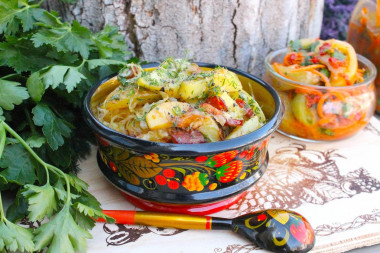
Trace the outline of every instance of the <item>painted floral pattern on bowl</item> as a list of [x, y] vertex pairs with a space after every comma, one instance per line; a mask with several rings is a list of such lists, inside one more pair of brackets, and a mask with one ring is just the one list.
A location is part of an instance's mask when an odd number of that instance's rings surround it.
[[111, 145], [105, 140], [98, 136], [97, 139], [101, 158], [108, 168], [119, 177], [131, 184], [152, 191], [156, 190], [168, 192], [201, 192], [212, 191], [232, 185], [244, 180], [252, 176], [265, 160], [266, 156], [269, 137], [262, 141], [240, 149], [235, 149], [217, 154], [198, 156], [173, 156], [153, 153], [143, 154], [129, 149], [121, 148]]

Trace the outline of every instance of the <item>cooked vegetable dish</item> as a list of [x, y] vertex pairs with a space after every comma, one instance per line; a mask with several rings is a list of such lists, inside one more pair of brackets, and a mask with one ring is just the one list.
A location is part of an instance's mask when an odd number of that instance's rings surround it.
[[145, 69], [135, 64], [129, 64], [119, 72], [118, 76], [110, 79], [101, 85], [94, 94], [91, 105], [94, 115], [105, 125], [124, 134], [142, 139], [151, 141], [190, 144], [195, 143], [214, 142], [237, 137], [247, 134], [259, 128], [265, 123], [266, 119], [259, 105], [252, 96], [242, 89], [242, 85], [238, 77], [235, 73], [220, 67], [213, 69], [204, 70], [196, 64], [183, 59], [166, 58], [157, 68]]
[[374, 86], [372, 82], [367, 85], [357, 85], [364, 82], [368, 74], [367, 69], [359, 67], [356, 53], [352, 46], [346, 42], [333, 39], [324, 41], [311, 39], [304, 39], [291, 42], [286, 53], [283, 58], [283, 62], [272, 62], [272, 67], [275, 72], [285, 78], [288, 82], [275, 78], [271, 82], [280, 94], [286, 108], [284, 117], [279, 129], [286, 133], [307, 139], [320, 140], [332, 140], [344, 138], [355, 132], [366, 124], [373, 113], [374, 103]]

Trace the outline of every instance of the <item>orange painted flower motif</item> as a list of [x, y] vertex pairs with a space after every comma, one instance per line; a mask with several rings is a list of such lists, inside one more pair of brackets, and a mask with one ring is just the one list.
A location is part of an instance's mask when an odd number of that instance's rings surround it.
[[144, 157], [145, 158], [154, 162], [155, 163], [159, 163], [160, 161], [159, 157], [158, 155], [154, 153], [150, 153], [149, 155], [145, 154]]
[[204, 188], [204, 186], [199, 178], [200, 172], [194, 172], [194, 173], [190, 175], [186, 175], [182, 184], [183, 187], [190, 191], [202, 191]]
[[209, 185], [209, 190], [215, 190], [217, 186], [217, 183], [213, 183]]

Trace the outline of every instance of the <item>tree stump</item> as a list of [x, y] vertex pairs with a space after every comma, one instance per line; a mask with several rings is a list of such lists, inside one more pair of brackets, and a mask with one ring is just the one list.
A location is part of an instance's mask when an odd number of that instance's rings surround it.
[[177, 57], [187, 57], [191, 60], [218, 64], [237, 68], [251, 73], [260, 76], [264, 73], [264, 59], [268, 52], [285, 47], [290, 40], [309, 37], [319, 37], [322, 21], [324, 0], [297, 1], [292, 0], [159, 0], [78, 0], [76, 4], [70, 5], [63, 3], [58, 0], [48, 0], [44, 6], [49, 10], [58, 10], [65, 20], [70, 21], [75, 18], [83, 25], [94, 31], [100, 30], [107, 24], [112, 24], [118, 26], [121, 33], [125, 34], [127, 43], [136, 56], [142, 60], [151, 61], [160, 61], [168, 56]]

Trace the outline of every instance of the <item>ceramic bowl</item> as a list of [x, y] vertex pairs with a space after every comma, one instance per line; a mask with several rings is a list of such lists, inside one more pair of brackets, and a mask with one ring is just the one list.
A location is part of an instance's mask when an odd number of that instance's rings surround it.
[[358, 68], [364, 68], [367, 72], [362, 83], [350, 86], [334, 87], [311, 85], [291, 80], [277, 73], [271, 65], [275, 62], [282, 62], [287, 50], [286, 48], [269, 53], [265, 60], [266, 73], [264, 79], [276, 89], [280, 96], [285, 108], [284, 117], [279, 127], [278, 131], [288, 136], [298, 139], [310, 141], [334, 141], [347, 138], [355, 134], [368, 124], [375, 111], [375, 87], [374, 82], [376, 75], [376, 68], [370, 61], [361, 55], [357, 55], [358, 63]]
[[[263, 174], [266, 169], [268, 160], [267, 145], [272, 133], [277, 129], [282, 117], [282, 109], [279, 95], [271, 86], [254, 76], [239, 70], [227, 68], [237, 74], [244, 87], [248, 92], [252, 89], [257, 100], [267, 118], [267, 123], [252, 133], [236, 138], [219, 142], [196, 144], [178, 144], [153, 142], [139, 139], [122, 134], [105, 126], [94, 117], [91, 108], [91, 101], [98, 88], [104, 84], [110, 77], [97, 83], [88, 93], [84, 101], [84, 117], [86, 122], [95, 133], [98, 145], [98, 164], [105, 177], [124, 194], [127, 199], [138, 207], [145, 210], [199, 214], [207, 214], [222, 210], [238, 201], [249, 187], [253, 185]], [[213, 64], [197, 63], [204, 69], [211, 69], [218, 66]], [[159, 64], [149, 64], [142, 67], [148, 71], [155, 68]]]

